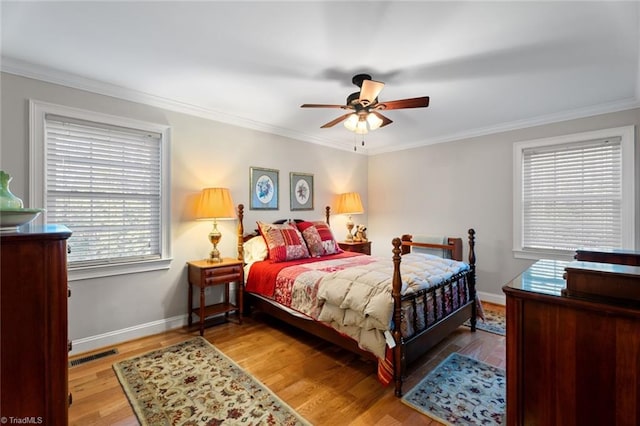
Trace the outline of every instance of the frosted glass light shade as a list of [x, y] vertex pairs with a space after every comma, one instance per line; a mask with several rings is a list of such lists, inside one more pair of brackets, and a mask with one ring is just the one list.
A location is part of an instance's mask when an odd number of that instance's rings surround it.
[[357, 114], [353, 113], [344, 121], [344, 127], [351, 131], [355, 131], [359, 120], [359, 118]]
[[379, 128], [382, 124], [383, 120], [373, 113], [369, 113], [366, 119], [370, 130], [375, 130]]
[[367, 134], [371, 130], [375, 130], [379, 128], [383, 124], [383, 120], [374, 113], [362, 114], [352, 113], [344, 122], [344, 126], [349, 130], [354, 132], [358, 134]]

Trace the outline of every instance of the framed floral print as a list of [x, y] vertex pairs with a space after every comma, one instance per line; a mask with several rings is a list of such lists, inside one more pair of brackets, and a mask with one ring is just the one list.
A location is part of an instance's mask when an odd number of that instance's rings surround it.
[[260, 168], [254, 167], [250, 167], [250, 209], [255, 210], [278, 210], [279, 206], [279, 170]]
[[290, 172], [290, 210], [313, 210], [314, 206], [314, 178], [312, 174]]

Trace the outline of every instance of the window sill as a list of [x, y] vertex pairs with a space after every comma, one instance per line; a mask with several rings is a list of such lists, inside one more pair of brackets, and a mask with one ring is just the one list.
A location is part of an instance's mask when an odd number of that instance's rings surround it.
[[94, 266], [69, 268], [68, 273], [68, 281], [77, 281], [89, 279], [113, 276], [138, 273], [160, 270], [169, 269], [172, 258], [161, 259], [135, 262], [123, 264]]

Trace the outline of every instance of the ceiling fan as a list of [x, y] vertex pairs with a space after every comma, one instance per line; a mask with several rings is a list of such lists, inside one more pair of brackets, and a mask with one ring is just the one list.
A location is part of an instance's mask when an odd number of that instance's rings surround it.
[[351, 111], [321, 126], [321, 128], [328, 128], [332, 127], [338, 123], [345, 121], [344, 125], [350, 130], [360, 134], [366, 134], [369, 130], [373, 130], [391, 124], [392, 121], [378, 111], [398, 109], [421, 108], [429, 106], [429, 96], [382, 102], [378, 101], [378, 96], [384, 87], [384, 83], [372, 80], [371, 76], [367, 74], [357, 74], [352, 79], [352, 83], [361, 88], [359, 92], [355, 92], [349, 95], [345, 105], [319, 104], [304, 104], [300, 106], [303, 108], [339, 108]]

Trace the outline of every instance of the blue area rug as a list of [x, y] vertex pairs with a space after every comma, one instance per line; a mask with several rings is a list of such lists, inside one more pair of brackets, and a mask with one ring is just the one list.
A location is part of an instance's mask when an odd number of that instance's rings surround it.
[[[484, 307], [483, 310], [484, 319], [477, 318], [476, 327], [477, 329], [504, 336], [506, 333], [506, 319], [504, 313], [501, 311], [494, 310], [490, 308]], [[468, 327], [471, 327], [470, 321], [468, 320], [463, 324]]]
[[505, 371], [501, 369], [457, 353], [450, 355], [402, 398], [403, 402], [426, 415], [447, 425], [501, 425], [506, 424], [506, 382]]

